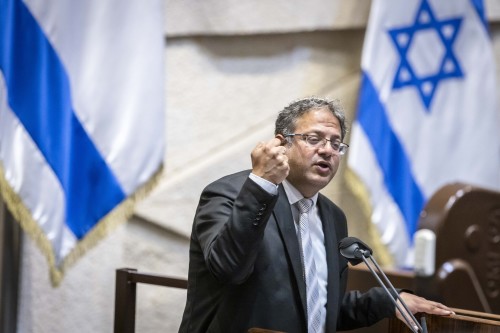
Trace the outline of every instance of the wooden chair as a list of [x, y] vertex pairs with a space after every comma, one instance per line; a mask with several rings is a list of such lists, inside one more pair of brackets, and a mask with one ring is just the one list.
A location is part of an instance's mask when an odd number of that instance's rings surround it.
[[135, 333], [135, 327], [136, 295], [136, 287], [137, 283], [141, 283], [153, 285], [187, 289], [187, 280], [183, 279], [152, 274], [140, 273], [135, 269], [128, 268], [116, 269], [115, 302], [114, 331], [116, 333]]

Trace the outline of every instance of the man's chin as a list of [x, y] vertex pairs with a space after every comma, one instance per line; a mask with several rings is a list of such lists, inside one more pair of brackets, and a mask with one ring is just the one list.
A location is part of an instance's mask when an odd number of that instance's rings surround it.
[[329, 184], [333, 177], [333, 174], [331, 173], [326, 176], [317, 174], [312, 177], [310, 177], [308, 181], [309, 181], [311, 185], [314, 185], [317, 189], [317, 191], [321, 190]]

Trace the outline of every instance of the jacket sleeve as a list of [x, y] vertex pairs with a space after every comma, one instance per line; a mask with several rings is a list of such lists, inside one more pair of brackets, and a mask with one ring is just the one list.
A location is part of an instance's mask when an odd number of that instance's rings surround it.
[[277, 195], [269, 194], [249, 178], [247, 172], [225, 177], [207, 186], [202, 193], [194, 221], [193, 232], [201, 248], [207, 268], [219, 282], [237, 284], [244, 282], [251, 273], [264, 235], [264, 231], [277, 199]]
[[379, 287], [374, 287], [364, 293], [357, 291], [349, 291], [344, 294], [337, 327], [341, 330], [353, 329], [372, 325], [384, 318], [394, 317], [395, 313], [395, 306], [383, 288]]

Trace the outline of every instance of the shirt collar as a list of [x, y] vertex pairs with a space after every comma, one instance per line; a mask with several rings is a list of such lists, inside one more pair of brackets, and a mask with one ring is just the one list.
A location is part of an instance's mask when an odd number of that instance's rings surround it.
[[[289, 182], [285, 179], [282, 183], [284, 187], [285, 192], [288, 198], [290, 205], [294, 205], [296, 203], [300, 200], [304, 198], [304, 196]], [[309, 199], [313, 200], [313, 207], [315, 206], [317, 201], [318, 196], [317, 192], [315, 195], [309, 198]]]

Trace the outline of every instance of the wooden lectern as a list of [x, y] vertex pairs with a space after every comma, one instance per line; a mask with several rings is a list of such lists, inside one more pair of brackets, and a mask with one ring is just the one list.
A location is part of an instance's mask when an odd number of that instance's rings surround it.
[[452, 307], [496, 314], [500, 314], [500, 192], [495, 192], [463, 184], [458, 183], [445, 186], [435, 193], [429, 201], [421, 214], [418, 228], [431, 230], [436, 236], [435, 271], [432, 276], [426, 277], [416, 276], [414, 291], [420, 296], [439, 301]]
[[[415, 291], [417, 295], [441, 302], [451, 307], [495, 314], [500, 314], [500, 192], [495, 192], [465, 184], [456, 183], [444, 186], [432, 196], [421, 214], [418, 229], [428, 229], [436, 234], [435, 271], [431, 276], [420, 276], [413, 272], [384, 269], [394, 286]], [[364, 291], [377, 285], [375, 280], [364, 266], [350, 267], [348, 289]], [[370, 327], [355, 330], [351, 333], [373, 333], [388, 332], [389, 320], [384, 320]], [[484, 315], [476, 315], [468, 317], [488, 319]], [[494, 326], [492, 332], [500, 332], [500, 326]], [[474, 321], [458, 320], [471, 325]], [[465, 332], [484, 332], [482, 331], [464, 331]]]
[[[484, 313], [459, 309], [453, 309], [456, 314], [451, 316], [424, 315], [428, 333], [500, 333], [500, 316], [498, 315]], [[410, 329], [400, 320], [395, 318], [389, 320], [389, 333], [412, 333]], [[286, 333], [258, 328], [253, 328], [248, 331], [248, 333]], [[416, 317], [420, 320], [420, 315]]]
[[[496, 333], [500, 332], [500, 316], [491, 314], [458, 309], [453, 309], [456, 314], [451, 316], [446, 316], [424, 315], [428, 333]], [[411, 333], [411, 330], [401, 321], [397, 319], [391, 319], [389, 322], [389, 333]]]

